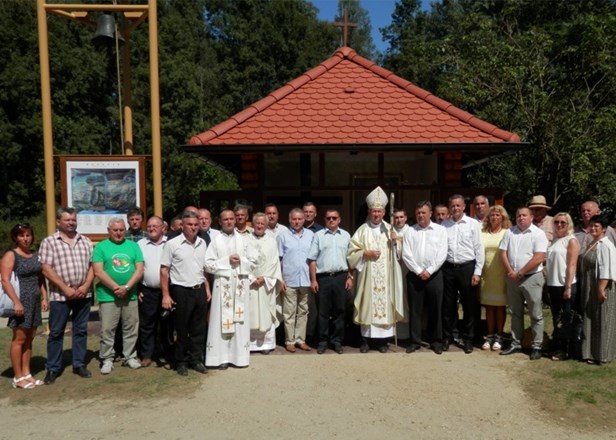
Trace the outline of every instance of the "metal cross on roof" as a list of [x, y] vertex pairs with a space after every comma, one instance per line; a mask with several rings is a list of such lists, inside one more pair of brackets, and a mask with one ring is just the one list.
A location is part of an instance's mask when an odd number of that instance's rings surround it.
[[334, 26], [337, 27], [341, 27], [343, 31], [343, 46], [347, 46], [348, 44], [348, 29], [351, 28], [357, 28], [357, 24], [356, 23], [352, 23], [348, 21], [348, 11], [345, 9], [343, 12], [343, 21], [341, 22], [334, 22]]

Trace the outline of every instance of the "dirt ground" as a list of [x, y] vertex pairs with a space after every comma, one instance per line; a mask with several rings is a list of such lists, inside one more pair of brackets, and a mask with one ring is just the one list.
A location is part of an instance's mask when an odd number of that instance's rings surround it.
[[[309, 354], [252, 356], [250, 368], [210, 372], [203, 377], [191, 371], [189, 378], [181, 378], [170, 371], [175, 380], [187, 380], [195, 387], [184, 393], [165, 393], [165, 398], [121, 395], [103, 398], [89, 397], [78, 400], [63, 400], [61, 381], [84, 380], [66, 372], [56, 384], [40, 390], [46, 394], [58, 393], [57, 400], [48, 398], [21, 402], [13, 393], [38, 392], [7, 390], [12, 396], [0, 398], [1, 439], [29, 438], [70, 439], [153, 438], [176, 439], [210, 438], [289, 439], [391, 439], [414, 438], [441, 439], [564, 439], [616, 438], [614, 431], [580, 432], [547, 415], [523, 389], [518, 376], [521, 365], [529, 362], [526, 356], [518, 355], [503, 357], [495, 353], [476, 351], [469, 356], [455, 350], [438, 356], [425, 349], [409, 355], [399, 350], [385, 354], [348, 352], [341, 356], [329, 351], [324, 355]], [[118, 368], [109, 377], [101, 377], [91, 363], [94, 376], [90, 381], [119, 380]], [[139, 369], [126, 374], [141, 374]]]

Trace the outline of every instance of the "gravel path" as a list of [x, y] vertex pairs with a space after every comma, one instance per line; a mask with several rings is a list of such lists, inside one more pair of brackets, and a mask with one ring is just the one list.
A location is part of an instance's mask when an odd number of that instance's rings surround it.
[[409, 355], [403, 353], [371, 354], [346, 353], [340, 356], [330, 352], [324, 355], [253, 355], [250, 368], [211, 372], [200, 380], [201, 386], [190, 396], [127, 402], [126, 398], [65, 402], [33, 408], [21, 406], [8, 407], [6, 399], [0, 401], [0, 418], [4, 423], [0, 438], [99, 439], [151, 437], [169, 439], [223, 439], [234, 438], [257, 439], [401, 439], [416, 438], [439, 439], [511, 439], [616, 438], [612, 432], [582, 433], [559, 425], [547, 417], [525, 393], [514, 376], [515, 366], [529, 362], [525, 356], [500, 357], [494, 353], [475, 351], [471, 356], [449, 351], [441, 356], [425, 350]]

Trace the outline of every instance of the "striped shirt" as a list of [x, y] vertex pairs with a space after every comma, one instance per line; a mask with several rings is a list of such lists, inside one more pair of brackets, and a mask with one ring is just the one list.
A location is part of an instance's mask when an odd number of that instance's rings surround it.
[[[76, 288], [83, 284], [86, 280], [91, 263], [92, 252], [93, 248], [90, 239], [77, 233], [75, 237], [75, 244], [72, 246], [61, 238], [59, 231], [45, 238], [41, 243], [38, 255], [38, 259], [40, 263], [49, 265], [68, 286]], [[49, 282], [49, 301], [66, 301], [65, 297], [57, 285]], [[90, 289], [85, 297], [92, 297]]]

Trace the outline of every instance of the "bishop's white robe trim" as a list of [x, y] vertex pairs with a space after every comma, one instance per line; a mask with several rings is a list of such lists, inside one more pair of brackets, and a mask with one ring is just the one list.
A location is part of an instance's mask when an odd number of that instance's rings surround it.
[[[405, 322], [403, 285], [401, 267], [393, 256], [389, 238], [390, 225], [383, 221], [380, 225], [373, 225], [368, 222], [359, 227], [351, 239], [347, 257], [350, 267], [358, 271], [357, 280], [357, 292], [354, 303], [355, 307], [354, 321], [361, 326], [362, 337], [381, 338], [394, 336], [394, 323], [399, 322]], [[375, 261], [366, 261], [362, 255], [365, 250], [381, 250], [381, 257]]]

